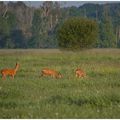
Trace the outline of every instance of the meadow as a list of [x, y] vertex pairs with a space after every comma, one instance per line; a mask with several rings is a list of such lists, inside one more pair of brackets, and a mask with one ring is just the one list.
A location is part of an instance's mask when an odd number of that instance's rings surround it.
[[[0, 74], [0, 118], [23, 118], [27, 119], [34, 118], [67, 118], [112, 118], [120, 118], [120, 49], [94, 49], [82, 51], [75, 52], [71, 52], [55, 50], [34, 50], [30, 49], [26, 50], [19, 49], [13, 50], [7, 50], [0, 50], [0, 69], [7, 68], [14, 68], [16, 62], [20, 62], [20, 68], [17, 73], [13, 81], [9, 76], [6, 80], [2, 80]], [[46, 67], [54, 69], [61, 72], [64, 78], [58, 79], [47, 77], [40, 77], [41, 70]], [[85, 71], [88, 77], [79, 79], [75, 77], [75, 70], [78, 66]]]

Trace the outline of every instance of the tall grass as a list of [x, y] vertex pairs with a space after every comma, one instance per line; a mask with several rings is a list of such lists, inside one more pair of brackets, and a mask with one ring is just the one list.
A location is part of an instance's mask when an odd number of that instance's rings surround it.
[[[0, 69], [5, 68], [14, 68], [16, 62], [20, 62], [20, 68], [17, 73], [14, 80], [9, 77], [5, 80], [0, 79], [0, 118], [120, 118], [120, 84], [120, 50], [114, 49], [105, 49], [100, 50], [94, 49], [95, 50], [90, 50], [79, 52], [73, 53], [75, 52], [64, 52], [53, 50], [43, 51], [45, 50], [0, 50]], [[42, 69], [46, 67], [51, 68], [61, 72], [64, 77], [60, 79], [54, 79], [50, 77], [39, 77]], [[81, 67], [87, 73], [87, 77], [79, 79], [75, 77], [75, 73], [74, 72], [77, 67]]]

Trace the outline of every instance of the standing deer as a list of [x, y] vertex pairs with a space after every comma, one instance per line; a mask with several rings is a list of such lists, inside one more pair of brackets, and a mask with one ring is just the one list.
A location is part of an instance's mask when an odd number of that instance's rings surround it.
[[14, 75], [15, 76], [17, 71], [19, 67], [19, 64], [17, 62], [16, 65], [14, 69], [8, 69], [6, 68], [1, 70], [2, 78], [3, 80], [7, 78], [6, 77], [7, 75], [12, 77], [12, 79], [14, 79]]
[[62, 77], [61, 73], [58, 72], [54, 70], [46, 68], [44, 68], [43, 70], [42, 68], [41, 75], [42, 76], [52, 76], [54, 78], [62, 78]]
[[86, 73], [84, 71], [79, 68], [78, 67], [75, 71], [76, 77], [80, 78], [81, 77], [86, 77]]

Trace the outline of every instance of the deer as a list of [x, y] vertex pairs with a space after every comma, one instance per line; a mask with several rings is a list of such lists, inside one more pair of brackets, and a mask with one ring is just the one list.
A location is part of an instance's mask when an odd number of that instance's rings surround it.
[[62, 77], [61, 73], [56, 71], [52, 69], [47, 68], [43, 68], [45, 69], [42, 69], [40, 78], [42, 76], [50, 76], [54, 78], [62, 78]]
[[18, 72], [19, 66], [19, 64], [17, 62], [14, 69], [10, 69], [6, 68], [1, 70], [2, 78], [4, 81], [6, 78], [6, 76], [11, 76], [12, 78], [13, 79], [14, 79], [14, 75], [15, 77], [17, 70]]
[[78, 67], [75, 71], [75, 74], [77, 78], [86, 77], [86, 73], [82, 70], [79, 68]]

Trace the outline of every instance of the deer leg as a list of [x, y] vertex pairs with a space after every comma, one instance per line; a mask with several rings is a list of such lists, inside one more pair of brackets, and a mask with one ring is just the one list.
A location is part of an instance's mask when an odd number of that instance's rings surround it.
[[60, 77], [56, 76], [54, 77], [57, 79]]
[[79, 78], [81, 78], [81, 75], [79, 75]]
[[75, 76], [77, 77], [77, 73]]
[[14, 75], [11, 75], [13, 81], [14, 78]]
[[54, 78], [56, 78], [56, 76], [54, 75], [51, 76]]
[[6, 75], [2, 74], [2, 80], [5, 80], [6, 79]]
[[76, 74], [76, 77], [79, 78], [79, 74]]
[[42, 72], [41, 75], [38, 77], [40, 77], [44, 76]]

